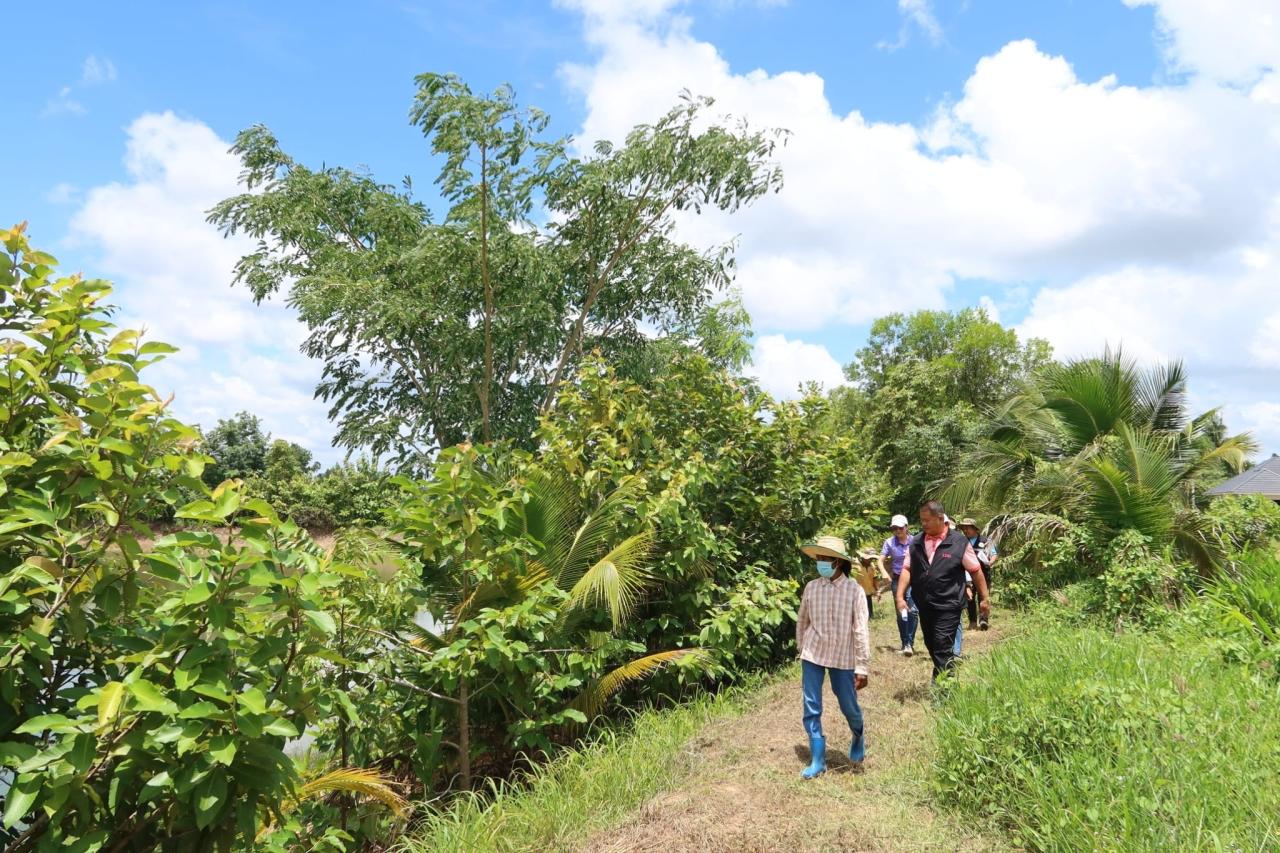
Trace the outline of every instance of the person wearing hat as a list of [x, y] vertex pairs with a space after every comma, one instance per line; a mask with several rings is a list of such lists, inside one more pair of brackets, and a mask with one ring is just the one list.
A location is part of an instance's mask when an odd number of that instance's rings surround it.
[[900, 576], [896, 602], [900, 611], [906, 607], [905, 594], [910, 591], [917, 607], [925, 643], [932, 659], [935, 679], [954, 667], [956, 637], [965, 603], [965, 576], [971, 576], [979, 599], [979, 610], [985, 618], [989, 615], [990, 606], [986, 584], [974, 549], [964, 535], [947, 524], [944, 508], [940, 502], [932, 500], [922, 505], [919, 512], [922, 533], [912, 538]]
[[[978, 559], [989, 593], [991, 586], [990, 569], [998, 555], [996, 547], [987, 537], [982, 535], [979, 526], [974, 518], [967, 517], [960, 521], [959, 528], [973, 548]], [[988, 630], [990, 620], [985, 616], [979, 618], [977, 597], [973, 596], [969, 600], [967, 606], [969, 629]]]
[[[891, 581], [891, 590], [896, 593], [900, 576], [911, 538], [908, 528], [908, 521], [905, 515], [897, 514], [892, 517], [890, 524], [892, 535], [885, 540], [882, 546], [880, 558], [882, 568], [889, 574]], [[901, 644], [900, 654], [908, 657], [914, 655], [914, 642], [918, 621], [918, 612], [908, 589], [906, 597], [906, 614], [904, 618], [902, 608], [897, 609], [897, 621]]]
[[870, 645], [866, 596], [863, 589], [850, 575], [853, 562], [842, 539], [829, 535], [802, 546], [802, 552], [814, 561], [813, 567], [818, 576], [806, 583], [797, 617], [796, 642], [802, 668], [803, 722], [810, 743], [811, 763], [802, 773], [803, 779], [812, 779], [826, 770], [826, 743], [821, 724], [823, 680], [829, 675], [832, 689], [853, 736], [848, 758], [858, 764], [866, 757], [863, 720], [856, 693], [867, 686], [870, 660]]

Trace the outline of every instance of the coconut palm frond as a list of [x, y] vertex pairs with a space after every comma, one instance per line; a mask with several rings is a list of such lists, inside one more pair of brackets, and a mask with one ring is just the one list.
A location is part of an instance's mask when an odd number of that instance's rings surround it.
[[637, 478], [629, 478], [618, 485], [585, 519], [574, 535], [563, 562], [558, 568], [557, 582], [566, 589], [574, 586], [621, 526], [628, 506], [633, 502], [641, 484]]
[[1112, 431], [1119, 422], [1134, 423], [1137, 377], [1135, 366], [1117, 352], [1098, 359], [1084, 359], [1047, 367], [1043, 375], [1045, 408], [1053, 412], [1058, 420], [1064, 449], [1068, 453], [1075, 453]]
[[615, 628], [622, 626], [650, 579], [645, 569], [652, 546], [652, 534], [644, 531], [621, 542], [584, 572], [570, 591], [570, 603], [573, 608], [596, 604], [608, 608]]
[[303, 800], [331, 793], [346, 793], [356, 795], [380, 804], [392, 811], [398, 817], [408, 812], [409, 804], [397, 791], [398, 784], [374, 768], [341, 768], [324, 774], [305, 783], [298, 790], [298, 799]]
[[525, 507], [526, 530], [542, 547], [540, 558], [545, 566], [562, 566], [567, 559], [574, 539], [575, 527], [581, 517], [581, 502], [577, 483], [564, 473], [552, 473], [534, 469], [528, 476], [527, 485], [529, 500]]
[[[333, 793], [344, 793], [353, 795], [386, 807], [397, 817], [403, 817], [409, 810], [409, 802], [398, 793], [399, 784], [372, 768], [340, 768], [310, 779], [296, 790], [294, 799], [281, 802], [275, 817], [279, 819], [295, 811], [302, 802], [308, 799], [317, 798]], [[275, 828], [275, 821], [267, 820], [260, 828], [255, 839], [260, 840]]]
[[1135, 424], [1160, 432], [1180, 432], [1187, 423], [1186, 405], [1187, 383], [1187, 372], [1182, 361], [1175, 361], [1149, 368], [1139, 377], [1136, 387]]
[[332, 562], [375, 573], [384, 580], [388, 580], [406, 566], [408, 561], [402, 547], [378, 532], [365, 527], [348, 527], [337, 531], [329, 553]]
[[409, 644], [422, 648], [439, 649], [445, 647], [446, 643], [444, 639], [416, 622], [409, 621], [404, 627], [404, 632], [413, 636]]
[[1224, 439], [1210, 448], [1195, 453], [1184, 469], [1182, 479], [1188, 479], [1210, 472], [1217, 466], [1221, 466], [1228, 473], [1233, 475], [1245, 470], [1251, 457], [1258, 453], [1260, 446], [1250, 433], [1242, 433]]
[[706, 650], [698, 648], [672, 650], [656, 653], [627, 662], [586, 686], [568, 706], [580, 711], [590, 718], [598, 714], [610, 697], [628, 683], [650, 676], [672, 662], [686, 658], [704, 664], [711, 662], [711, 656]]

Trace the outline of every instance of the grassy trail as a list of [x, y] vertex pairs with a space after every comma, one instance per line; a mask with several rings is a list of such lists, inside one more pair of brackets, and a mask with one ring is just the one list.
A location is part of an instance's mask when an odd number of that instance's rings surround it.
[[[828, 688], [824, 701], [824, 730], [828, 739], [828, 773], [808, 783], [798, 776], [808, 761], [807, 741], [800, 722], [799, 669], [762, 690], [745, 713], [713, 721], [687, 741], [675, 759], [680, 765], [666, 788], [616, 824], [597, 831], [580, 849], [595, 851], [734, 851], [740, 853], [787, 850], [951, 850], [984, 851], [1009, 849], [1007, 844], [958, 825], [956, 818], [936, 815], [929, 806], [926, 775], [933, 748], [928, 682], [930, 665], [924, 653], [907, 660], [896, 654], [897, 630], [888, 605], [871, 622], [873, 657], [870, 684], [859, 696], [865, 719], [868, 757], [861, 772], [853, 772], [846, 757], [850, 734]], [[1001, 613], [990, 632], [965, 632], [965, 656], [983, 655], [1009, 627], [1008, 616]]]

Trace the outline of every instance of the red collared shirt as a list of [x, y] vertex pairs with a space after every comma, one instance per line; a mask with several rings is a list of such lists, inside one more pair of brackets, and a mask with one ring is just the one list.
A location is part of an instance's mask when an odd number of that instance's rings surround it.
[[[944, 532], [936, 536], [931, 536], [920, 533], [924, 538], [923, 542], [926, 555], [931, 562], [938, 546], [951, 531], [950, 528], [944, 528]], [[964, 568], [971, 574], [977, 574], [981, 569], [981, 565], [971, 544], [966, 539], [966, 546], [962, 561]], [[911, 567], [911, 561], [910, 548], [904, 559], [903, 568], [909, 571]]]

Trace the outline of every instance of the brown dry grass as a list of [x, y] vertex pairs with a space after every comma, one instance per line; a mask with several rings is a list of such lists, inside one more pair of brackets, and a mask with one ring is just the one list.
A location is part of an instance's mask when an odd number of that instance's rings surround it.
[[[858, 694], [865, 721], [868, 757], [861, 771], [853, 771], [846, 756], [850, 735], [828, 686], [824, 702], [824, 730], [828, 739], [828, 772], [814, 781], [803, 781], [798, 774], [808, 763], [808, 741], [802, 728], [799, 674], [762, 692], [757, 709], [712, 725], [687, 744], [682, 759], [685, 765], [680, 786], [654, 797], [619, 825], [592, 838], [583, 850], [617, 853], [636, 851], [836, 851], [944, 850], [985, 851], [1010, 849], [1006, 843], [980, 834], [930, 809], [926, 778], [933, 745], [930, 721], [929, 661], [923, 652], [908, 660], [896, 654], [897, 630], [887, 600], [871, 622], [873, 657], [870, 684]], [[1004, 619], [996, 619], [991, 632], [965, 632], [965, 656], [984, 654], [1001, 635]]]

